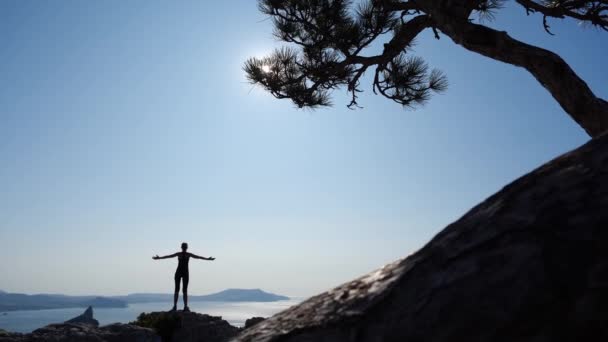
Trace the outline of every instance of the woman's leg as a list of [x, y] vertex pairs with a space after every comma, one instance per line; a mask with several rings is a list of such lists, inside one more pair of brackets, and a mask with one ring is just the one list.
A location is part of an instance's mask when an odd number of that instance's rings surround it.
[[181, 276], [177, 273], [176, 272], [174, 279], [175, 283], [174, 298], [174, 302], [173, 309], [175, 310], [176, 308], [179, 294], [180, 286], [180, 281]]
[[187, 273], [185, 274], [184, 274], [182, 278], [183, 280], [183, 294], [184, 308], [188, 308], [188, 292], [189, 274]]

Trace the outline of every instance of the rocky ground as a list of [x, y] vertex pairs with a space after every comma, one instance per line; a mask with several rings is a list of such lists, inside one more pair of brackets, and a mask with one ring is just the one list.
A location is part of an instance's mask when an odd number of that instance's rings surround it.
[[[193, 312], [162, 312], [142, 313], [135, 322], [128, 324], [117, 323], [99, 327], [99, 322], [93, 318], [93, 310], [90, 306], [83, 314], [63, 323], [49, 325], [27, 334], [13, 333], [0, 330], [0, 342], [41, 342], [45, 341], [58, 342], [171, 342], [175, 341], [184, 342], [225, 342], [236, 336], [242, 329], [232, 326], [222, 318]], [[257, 317], [247, 320], [251, 326], [264, 318]]]
[[239, 333], [240, 329], [231, 325], [220, 317], [218, 317], [192, 312], [162, 312], [142, 313], [135, 322], [131, 323], [144, 327], [153, 328], [161, 337], [164, 342], [176, 341], [185, 342], [224, 342], [234, 337]]
[[128, 324], [113, 324], [102, 327], [96, 327], [91, 325], [74, 323], [61, 323], [59, 324], [52, 324], [36, 330], [29, 334], [7, 333], [3, 335], [0, 333], [0, 342], [42, 342], [46, 341], [55, 342], [161, 342], [160, 338], [152, 329], [144, 328]]
[[100, 327], [98, 321], [93, 318], [93, 310], [90, 306], [84, 313], [63, 323], [51, 324], [27, 334], [13, 333], [0, 331], [0, 342], [42, 342], [44, 341], [57, 342], [161, 342], [161, 339], [156, 332], [152, 329], [136, 326], [136, 325], [116, 323]]

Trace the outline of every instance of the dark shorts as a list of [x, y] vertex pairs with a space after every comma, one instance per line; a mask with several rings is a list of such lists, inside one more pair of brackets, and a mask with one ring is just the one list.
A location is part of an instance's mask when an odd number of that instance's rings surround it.
[[184, 281], [183, 282], [183, 291], [187, 291], [189, 279], [189, 274], [188, 272], [184, 272], [176, 271], [174, 278], [175, 282], [175, 288], [176, 292], [179, 291], [180, 285], [180, 280]]

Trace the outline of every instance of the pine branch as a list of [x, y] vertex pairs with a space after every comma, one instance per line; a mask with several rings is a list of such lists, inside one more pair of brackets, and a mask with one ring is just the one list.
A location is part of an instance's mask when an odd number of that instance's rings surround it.
[[537, 12], [543, 14], [543, 25], [546, 31], [551, 34], [547, 19], [549, 17], [562, 19], [568, 17], [587, 23], [602, 29], [608, 32], [608, 0], [519, 0], [515, 0], [526, 9], [527, 13], [532, 13]]

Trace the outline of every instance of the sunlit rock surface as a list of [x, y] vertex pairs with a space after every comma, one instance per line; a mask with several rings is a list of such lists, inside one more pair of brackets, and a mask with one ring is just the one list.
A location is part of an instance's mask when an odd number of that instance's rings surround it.
[[257, 324], [239, 335], [234, 341], [316, 341], [411, 341], [599, 341], [608, 340], [608, 136], [604, 135], [548, 163], [510, 184], [447, 227], [415, 254], [386, 266], [379, 270], [314, 297]]

